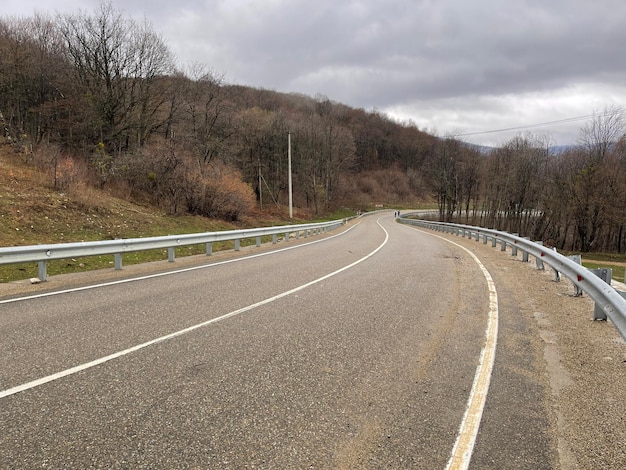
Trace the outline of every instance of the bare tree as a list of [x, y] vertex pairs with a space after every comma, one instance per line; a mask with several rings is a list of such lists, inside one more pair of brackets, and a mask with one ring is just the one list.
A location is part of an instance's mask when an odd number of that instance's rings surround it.
[[615, 144], [624, 134], [626, 126], [626, 121], [625, 110], [623, 106], [614, 105], [606, 108], [603, 113], [595, 113], [592, 119], [581, 129], [580, 133], [579, 142], [589, 153], [593, 158], [600, 159], [604, 157], [611, 146]]
[[99, 9], [93, 17], [85, 12], [60, 17], [60, 29], [64, 39], [68, 61], [73, 65], [72, 76], [84, 99], [83, 106], [91, 108], [96, 119], [91, 125], [93, 130], [87, 137], [92, 145], [96, 142], [102, 142], [114, 152], [127, 149], [135, 142], [140, 145], [167, 117], [167, 113], [158, 114], [165, 97], [163, 89], [157, 87], [157, 82], [173, 71], [173, 63], [167, 48], [161, 38], [154, 32], [149, 24], [138, 25], [115, 10], [110, 3], [100, 3]]
[[226, 154], [230, 151], [226, 143], [233, 135], [236, 129], [233, 120], [233, 112], [228, 90], [224, 85], [223, 77], [219, 76], [200, 64], [191, 64], [185, 71], [186, 80], [182, 96], [181, 109], [181, 115], [187, 146], [197, 155], [200, 168], [206, 168], [211, 161], [218, 157], [229, 159]]
[[437, 200], [440, 220], [450, 221], [455, 213], [458, 202], [458, 168], [457, 161], [460, 155], [462, 146], [461, 142], [451, 137], [446, 137], [437, 141], [433, 159], [430, 165], [430, 177]]

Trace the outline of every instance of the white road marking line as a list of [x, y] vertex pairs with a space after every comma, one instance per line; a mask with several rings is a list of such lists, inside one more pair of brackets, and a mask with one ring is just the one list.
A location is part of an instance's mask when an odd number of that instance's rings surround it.
[[389, 234], [380, 223], [380, 218], [377, 222], [385, 233], [385, 239], [377, 248], [365, 256], [354, 262], [326, 275], [297, 287], [243, 308], [231, 312], [221, 316], [158, 338], [109, 355], [39, 379], [1, 391], [0, 392], [0, 398], [4, 398], [47, 383], [79, 372], [96, 366], [147, 347], [182, 335], [203, 327], [249, 311], [295, 293], [329, 278], [349, 269], [370, 258], [380, 250], [387, 244], [389, 238]]
[[464, 417], [460, 427], [456, 442], [446, 469], [451, 470], [468, 469], [471, 460], [487, 396], [494, 364], [497, 345], [498, 327], [498, 302], [495, 284], [489, 272], [478, 258], [466, 248], [453, 242], [451, 242], [467, 251], [478, 264], [487, 282], [489, 291], [489, 315], [487, 328], [485, 334], [485, 344], [481, 352], [479, 361]]
[[456, 441], [445, 470], [468, 470], [480, 425], [490, 383], [494, 364], [497, 345], [498, 327], [498, 299], [494, 281], [489, 272], [476, 255], [466, 248], [452, 241], [440, 236], [420, 230], [425, 234], [439, 238], [456, 246], [466, 251], [479, 266], [487, 282], [489, 293], [489, 313], [488, 322], [485, 334], [485, 344], [481, 352], [479, 361], [463, 419], [460, 426]]
[[170, 275], [208, 268], [221, 265], [238, 262], [282, 252], [303, 247], [322, 242], [344, 235], [361, 223], [360, 220], [357, 224], [340, 233], [318, 240], [302, 244], [243, 257], [212, 263], [153, 274], [124, 279], [85, 286], [36, 294], [8, 299], [0, 300], [0, 304], [5, 304], [69, 293], [109, 286]]

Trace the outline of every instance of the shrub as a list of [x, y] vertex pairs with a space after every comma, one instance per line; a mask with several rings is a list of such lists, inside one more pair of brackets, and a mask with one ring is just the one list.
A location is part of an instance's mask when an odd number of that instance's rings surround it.
[[196, 187], [192, 197], [188, 202], [190, 212], [210, 217], [233, 221], [238, 220], [240, 216], [249, 212], [255, 207], [255, 195], [249, 185], [242, 181], [241, 175], [238, 171], [219, 162], [211, 163], [210, 171], [196, 182]]

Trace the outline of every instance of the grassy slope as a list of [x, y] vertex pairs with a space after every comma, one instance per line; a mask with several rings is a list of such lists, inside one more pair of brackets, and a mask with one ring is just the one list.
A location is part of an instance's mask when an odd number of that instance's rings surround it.
[[[224, 230], [255, 226], [286, 224], [288, 219], [279, 215], [261, 214], [235, 224], [193, 216], [170, 216], [153, 207], [137, 205], [89, 187], [77, 187], [65, 192], [53, 190], [53, 174], [25, 164], [25, 156], [17, 154], [8, 145], [0, 145], [0, 247], [140, 237]], [[50, 262], [47, 271], [51, 275], [67, 272], [112, 267], [113, 263], [112, 256]], [[36, 277], [37, 265], [0, 265], [0, 282], [5, 282]], [[124, 256], [124, 264], [129, 264], [167, 258], [166, 251], [134, 253]], [[202, 253], [203, 247], [182, 247], [177, 255]], [[214, 247], [215, 250], [229, 248], [229, 243]]]

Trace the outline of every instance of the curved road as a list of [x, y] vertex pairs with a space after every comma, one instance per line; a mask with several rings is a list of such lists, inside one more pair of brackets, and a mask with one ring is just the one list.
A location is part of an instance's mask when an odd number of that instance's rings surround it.
[[[247, 251], [222, 260], [167, 273], [50, 294], [0, 299], [0, 450], [3, 468], [444, 468], [463, 468], [472, 457], [471, 468], [553, 468], [558, 457], [545, 397], [550, 393], [547, 381], [522, 371], [535, 370], [536, 357], [518, 354], [520, 345], [498, 344], [493, 375], [481, 351], [495, 348], [486, 333], [494, 314], [494, 291], [480, 262], [458, 244], [395, 222], [391, 215], [365, 217], [328, 236], [275, 245], [271, 250]], [[472, 433], [455, 447], [459, 431], [481, 407], [467, 410], [481, 396], [472, 385], [480, 363], [492, 380], [478, 435]], [[500, 323], [522, 341], [528, 336], [527, 317]]]

